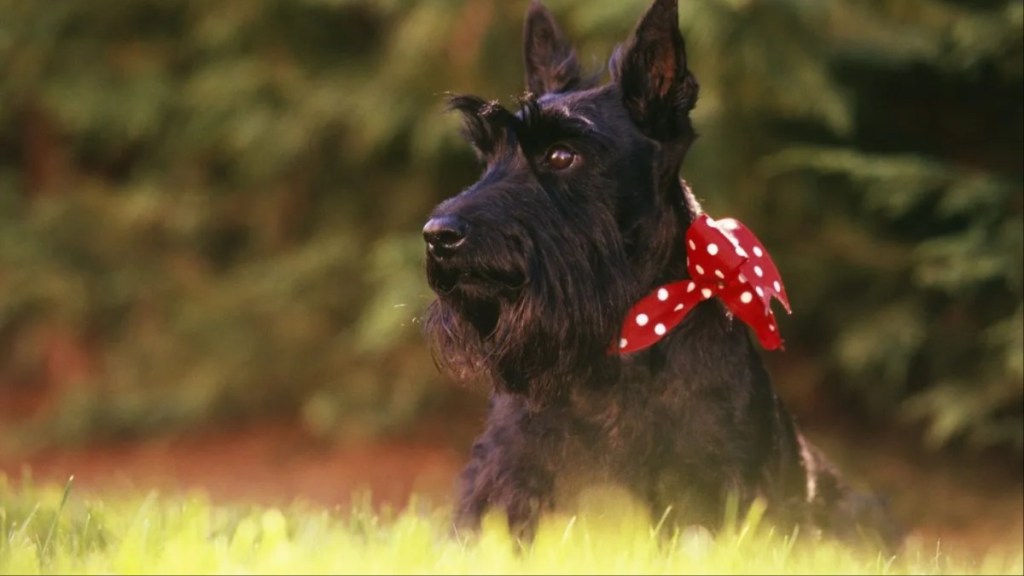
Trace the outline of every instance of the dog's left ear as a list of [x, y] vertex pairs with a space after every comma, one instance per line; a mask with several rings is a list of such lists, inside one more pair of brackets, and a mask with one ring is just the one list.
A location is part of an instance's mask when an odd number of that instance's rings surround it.
[[655, 0], [624, 47], [617, 49], [610, 63], [613, 78], [621, 85], [624, 103], [632, 119], [647, 136], [663, 142], [683, 141], [686, 146], [694, 136], [688, 115], [697, 101], [698, 85], [693, 75], [688, 71], [684, 42], [679, 29], [677, 0]]
[[580, 83], [580, 67], [574, 50], [558, 26], [550, 12], [537, 0], [533, 0], [527, 12], [524, 27], [524, 54], [527, 90], [538, 96], [549, 93], [571, 90]]

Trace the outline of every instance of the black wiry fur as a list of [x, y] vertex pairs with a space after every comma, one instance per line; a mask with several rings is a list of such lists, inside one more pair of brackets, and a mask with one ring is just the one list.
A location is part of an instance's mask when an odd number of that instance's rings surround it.
[[[450, 96], [449, 107], [463, 114], [466, 135], [487, 167], [480, 181], [436, 207], [428, 227], [427, 279], [438, 296], [427, 314], [426, 330], [439, 364], [459, 379], [484, 379], [493, 387], [489, 421], [462, 475], [458, 522], [472, 528], [489, 508], [503, 509], [514, 529], [529, 537], [541, 513], [567, 502], [585, 486], [604, 482], [623, 486], [649, 505], [656, 518], [671, 506], [677, 522], [717, 525], [728, 493], [737, 494], [742, 505], [763, 496], [777, 521], [814, 526], [836, 533], [852, 532], [882, 513], [873, 497], [853, 494], [795, 428], [775, 392], [747, 330], [715, 300], [705, 301], [677, 328], [652, 348], [624, 357], [609, 353], [629, 306], [658, 285], [687, 277], [684, 234], [700, 207], [677, 173], [695, 134], [688, 114], [697, 102], [698, 84], [688, 69], [674, 0], [656, 0], [629, 40], [612, 56], [612, 82], [601, 85], [581, 77], [575, 53], [546, 9], [535, 1], [529, 8], [524, 36], [528, 91], [516, 112], [472, 96]], [[575, 163], [561, 171], [544, 159], [554, 145], [573, 151]]]

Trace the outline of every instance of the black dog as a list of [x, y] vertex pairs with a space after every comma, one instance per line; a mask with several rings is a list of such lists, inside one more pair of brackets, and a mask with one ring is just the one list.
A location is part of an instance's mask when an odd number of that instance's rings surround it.
[[574, 52], [546, 9], [535, 1], [528, 10], [525, 26], [526, 93], [517, 112], [471, 96], [452, 96], [449, 105], [464, 115], [467, 135], [486, 167], [481, 180], [436, 208], [423, 231], [428, 248], [427, 277], [437, 296], [424, 323], [437, 361], [457, 379], [483, 378], [493, 386], [488, 424], [463, 472], [457, 522], [473, 528], [489, 508], [501, 509], [515, 532], [529, 538], [540, 514], [568, 501], [586, 485], [609, 483], [621, 486], [649, 505], [655, 518], [672, 509], [675, 524], [719, 525], [727, 496], [736, 494], [742, 506], [763, 497], [775, 521], [812, 526], [843, 535], [860, 527], [883, 527], [884, 512], [872, 497], [851, 492], [796, 429], [772, 387], [747, 328], [715, 298], [706, 299], [652, 346], [624, 355], [615, 349], [630, 308], [658, 287], [690, 278], [684, 237], [700, 216], [699, 204], [677, 173], [695, 134], [688, 114], [697, 102], [698, 84], [688, 69], [675, 0], [656, 0], [625, 44], [617, 49], [610, 62], [611, 82], [601, 85], [582, 74]]

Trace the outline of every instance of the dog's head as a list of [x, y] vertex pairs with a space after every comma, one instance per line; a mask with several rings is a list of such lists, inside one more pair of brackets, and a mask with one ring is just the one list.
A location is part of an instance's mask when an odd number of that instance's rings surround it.
[[484, 374], [498, 387], [542, 403], [579, 381], [596, 382], [613, 373], [618, 361], [607, 354], [629, 305], [655, 282], [682, 271], [685, 261], [680, 259], [683, 229], [694, 216], [677, 178], [680, 165], [695, 135], [688, 115], [697, 100], [698, 85], [687, 67], [683, 40], [679, 32], [676, 0], [656, 0], [609, 62], [611, 81], [603, 84], [583, 75], [575, 52], [547, 9], [535, 0], [525, 16], [524, 45], [527, 91], [515, 111], [473, 96], [450, 96], [449, 107], [462, 113], [466, 135], [484, 166], [484, 174], [474, 185], [437, 206], [423, 230], [427, 246], [427, 278], [438, 297], [428, 313], [426, 325], [438, 361], [459, 379]]

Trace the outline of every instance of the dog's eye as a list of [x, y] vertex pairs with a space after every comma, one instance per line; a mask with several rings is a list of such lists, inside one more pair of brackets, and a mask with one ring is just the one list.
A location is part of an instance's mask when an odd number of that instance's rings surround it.
[[560, 145], [554, 145], [545, 154], [544, 161], [552, 170], [564, 170], [573, 165], [577, 157], [576, 153], [567, 147]]

